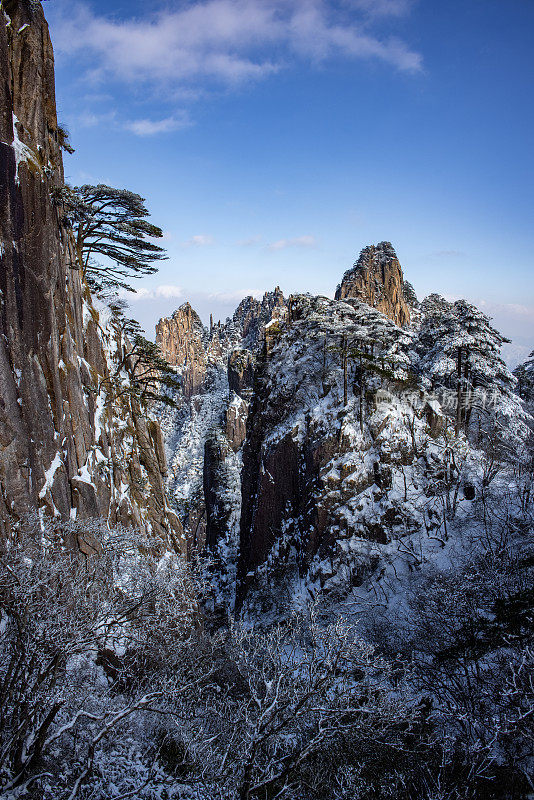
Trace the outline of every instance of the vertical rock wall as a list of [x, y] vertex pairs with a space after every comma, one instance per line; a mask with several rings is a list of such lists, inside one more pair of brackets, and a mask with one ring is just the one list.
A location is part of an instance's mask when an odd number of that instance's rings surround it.
[[183, 389], [185, 397], [189, 398], [201, 389], [205, 380], [207, 363], [206, 352], [206, 332], [198, 315], [188, 302], [176, 310], [170, 318], [161, 318], [156, 327], [156, 342], [171, 365], [179, 367], [182, 372]]
[[0, 538], [7, 534], [15, 520], [38, 507], [43, 514], [65, 518], [98, 516], [139, 526], [160, 536], [181, 534], [179, 523], [168, 509], [163, 488], [164, 461], [160, 430], [131, 404], [118, 410], [101, 390], [113, 345], [113, 333], [104, 327], [72, 258], [71, 236], [62, 219], [62, 212], [52, 199], [54, 189], [63, 183], [61, 143], [64, 135], [56, 119], [53, 51], [41, 5], [27, 0], [2, 0], [0, 7], [0, 509]]
[[353, 268], [347, 271], [336, 291], [335, 299], [356, 298], [376, 308], [400, 326], [404, 326], [410, 323], [410, 309], [404, 295], [404, 285], [403, 272], [394, 249], [389, 242], [382, 242], [376, 245], [371, 245], [364, 248]]

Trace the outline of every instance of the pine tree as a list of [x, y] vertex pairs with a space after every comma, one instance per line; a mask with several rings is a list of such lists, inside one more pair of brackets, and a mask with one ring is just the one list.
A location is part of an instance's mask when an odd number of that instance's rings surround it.
[[[131, 191], [118, 189], [100, 184], [96, 186], [63, 187], [56, 192], [56, 199], [62, 203], [66, 213], [66, 218], [74, 232], [76, 265], [81, 270], [83, 278], [93, 291], [124, 289], [134, 291], [128, 280], [157, 272], [154, 262], [165, 258], [165, 250], [148, 239], [162, 237], [162, 230], [145, 219], [149, 216], [144, 199]], [[103, 256], [106, 263], [99, 263], [94, 256]]]
[[419, 306], [418, 299], [414, 288], [412, 284], [408, 281], [404, 279], [402, 290], [402, 294], [404, 299], [408, 304], [411, 308], [415, 308]]
[[360, 426], [363, 431], [363, 411], [365, 394], [372, 378], [396, 380], [405, 380], [408, 375], [408, 359], [407, 350], [412, 338], [411, 333], [398, 327], [381, 312], [363, 303], [358, 303], [357, 309], [359, 313], [356, 324], [351, 326], [350, 330], [342, 333], [339, 343], [329, 346], [328, 350], [339, 353], [343, 370], [343, 383], [344, 405], [348, 404], [348, 381], [350, 364], [354, 364], [353, 375], [353, 388], [358, 391], [360, 406]]
[[522, 399], [528, 402], [534, 402], [534, 350], [533, 350], [526, 361], [516, 367], [513, 373], [517, 380], [517, 392]]
[[126, 396], [137, 401], [144, 406], [156, 401], [175, 408], [176, 404], [172, 394], [181, 387], [180, 378], [166, 360], [157, 345], [144, 337], [139, 323], [133, 319], [126, 318], [118, 305], [113, 308], [113, 328], [116, 339], [115, 363], [113, 371], [104, 379], [103, 384], [115, 399]]
[[416, 347], [419, 354], [419, 370], [430, 380], [431, 388], [443, 387], [455, 392], [456, 432], [468, 427], [473, 408], [482, 401], [484, 406], [489, 394], [493, 403], [510, 396], [515, 382], [500, 354], [502, 344], [509, 341], [492, 326], [489, 318], [471, 304], [462, 299], [451, 305], [437, 295], [421, 304], [426, 313], [418, 335]]

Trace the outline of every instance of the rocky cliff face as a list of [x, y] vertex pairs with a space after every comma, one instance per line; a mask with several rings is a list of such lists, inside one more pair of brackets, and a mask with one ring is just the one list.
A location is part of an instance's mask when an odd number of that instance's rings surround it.
[[382, 242], [376, 245], [371, 245], [364, 248], [354, 266], [344, 274], [341, 284], [336, 289], [335, 300], [342, 300], [346, 298], [357, 298], [378, 309], [398, 325], [404, 326], [410, 323], [410, 307], [405, 295], [410, 294], [409, 289], [405, 292], [403, 273], [395, 251], [390, 242]]
[[[362, 327], [371, 329], [376, 322], [382, 325], [383, 317], [359, 301], [342, 302], [302, 295], [290, 298], [291, 317], [281, 322], [279, 333], [258, 369], [243, 455], [241, 521], [238, 572], [238, 604], [246, 600], [260, 610], [278, 599], [287, 603], [288, 592], [296, 598], [301, 591], [346, 592], [376, 570], [381, 552], [390, 548], [400, 526], [414, 523], [410, 515], [418, 513], [407, 503], [404, 507], [398, 492], [403, 473], [413, 480], [418, 470], [416, 452], [406, 419], [411, 418], [417, 443], [431, 448], [433, 440], [424, 400], [408, 386], [406, 366], [399, 362], [397, 372], [386, 380], [370, 378], [363, 395], [358, 391], [358, 365], [349, 368], [348, 399], [344, 401], [343, 338], [361, 337]], [[404, 333], [398, 329], [399, 343]]]
[[[429, 400], [409, 376], [408, 352], [412, 334], [394, 324], [378, 310], [353, 297], [341, 302], [295, 294], [285, 305], [259, 303], [254, 307], [272, 319], [259, 325], [249, 316], [252, 300], [243, 301], [230, 324], [240, 337], [241, 347], [229, 336], [227, 355], [209, 363], [203, 388], [164, 420], [171, 472], [168, 485], [185, 528], [189, 546], [205, 548], [213, 555], [213, 610], [223, 613], [236, 604], [256, 614], [300, 602], [299, 597], [321, 592], [340, 599], [364, 584], [369, 588], [399, 547], [412, 547], [411, 535], [426, 530], [423, 546], [431, 553], [437, 545], [432, 533], [439, 525], [441, 501], [432, 486], [443, 467], [444, 421], [439, 405]], [[374, 349], [375, 370], [368, 356], [365, 383], [356, 354], [344, 369], [344, 341], [361, 342], [366, 336]], [[264, 330], [253, 348], [242, 347], [251, 328]], [[390, 343], [380, 353], [376, 349], [378, 340]]]
[[5, 536], [17, 518], [38, 508], [42, 514], [67, 518], [103, 516], [113, 522], [132, 523], [161, 537], [180, 536], [180, 524], [167, 505], [163, 482], [166, 469], [159, 426], [132, 402], [115, 403], [103, 389], [116, 345], [112, 328], [103, 323], [107, 315], [98, 312], [74, 265], [70, 233], [63, 223], [62, 210], [52, 200], [53, 189], [63, 183], [61, 144], [65, 136], [56, 119], [53, 53], [41, 5], [27, 0], [3, 0], [0, 27], [0, 332], [0, 537]]
[[[408, 327], [408, 302], [420, 318], [436, 306], [433, 297], [421, 304], [404, 280], [392, 247], [385, 244], [364, 249], [356, 267], [346, 275], [337, 294], [347, 293], [344, 300], [296, 294], [281, 303], [276, 291], [260, 302], [248, 297], [216, 335], [207, 333], [206, 353], [212, 341], [225, 342], [221, 356], [210, 360], [203, 389], [164, 422], [171, 470], [169, 485], [191, 545], [209, 550], [215, 562], [213, 608], [223, 611], [236, 606], [253, 614], [296, 606], [302, 600], [320, 592], [337, 600], [358, 595], [358, 602], [374, 602], [385, 573], [412, 569], [419, 559], [434, 559], [445, 544], [440, 535], [444, 504], [449, 502], [444, 476], [451, 475], [449, 444], [451, 430], [437, 400], [426, 394], [410, 360], [416, 331]], [[456, 496], [467, 506], [475, 497], [470, 477], [479, 471], [477, 456], [464, 449]]]
[[265, 327], [271, 321], [274, 311], [282, 312], [285, 307], [285, 300], [280, 288], [276, 287], [274, 291], [265, 293], [262, 299], [258, 300], [250, 296], [241, 301], [232, 318], [227, 319], [225, 323], [211, 324], [209, 330], [204, 327], [199, 317], [189, 303], [185, 303], [168, 318], [161, 318], [156, 326], [156, 341], [167, 361], [178, 368], [182, 376], [183, 397], [187, 400], [200, 393], [205, 387], [208, 365], [222, 362], [230, 357], [236, 365], [247, 362], [249, 366], [243, 367], [244, 371], [239, 380], [250, 380], [252, 359], [252, 353], [263, 340]]
[[287, 310], [282, 291], [278, 287], [260, 300], [250, 297], [243, 299], [232, 317], [221, 323], [204, 328], [195, 312], [186, 303], [169, 318], [160, 320], [157, 327], [157, 340], [164, 354], [183, 375], [183, 387], [177, 398], [178, 408], [163, 411], [162, 424], [165, 434], [167, 459], [170, 467], [166, 486], [183, 524], [189, 551], [207, 548], [217, 564], [213, 606], [223, 612], [234, 605], [241, 502], [241, 474], [243, 444], [246, 440], [250, 398], [253, 394], [257, 363], [261, 358], [266, 345], [267, 329], [273, 317], [284, 317]]
[[261, 338], [266, 326], [271, 320], [276, 309], [281, 310], [287, 305], [279, 285], [271, 292], [265, 293], [261, 301], [251, 297], [245, 298], [238, 306], [233, 316], [234, 323], [238, 325], [245, 345], [254, 348], [257, 343]]
[[156, 342], [170, 364], [179, 367], [182, 375], [183, 390], [185, 397], [189, 398], [200, 390], [203, 386], [206, 374], [207, 360], [206, 346], [207, 342], [207, 333], [198, 315], [192, 308], [189, 303], [185, 303], [168, 318], [161, 318], [156, 327]]

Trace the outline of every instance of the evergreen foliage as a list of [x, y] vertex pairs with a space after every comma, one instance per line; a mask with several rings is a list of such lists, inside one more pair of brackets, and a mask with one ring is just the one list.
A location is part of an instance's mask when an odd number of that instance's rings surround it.
[[519, 396], [528, 402], [532, 402], [534, 399], [534, 349], [525, 362], [517, 366], [513, 373], [517, 380], [517, 388]]
[[[128, 396], [144, 406], [155, 401], [174, 406], [175, 402], [165, 389], [176, 390], [180, 385], [180, 380], [155, 343], [146, 339], [138, 322], [125, 316], [124, 309], [125, 303], [118, 298], [117, 290], [135, 291], [128, 279], [154, 274], [158, 269], [153, 263], [166, 258], [164, 249], [149, 239], [162, 237], [162, 230], [146, 220], [149, 215], [143, 198], [128, 190], [116, 189], [103, 184], [77, 187], [63, 186], [55, 193], [56, 201], [61, 202], [66, 212], [66, 217], [73, 230], [76, 262], [88, 287], [107, 303], [112, 313], [112, 325], [117, 341], [114, 370], [102, 380], [101, 384], [116, 398]], [[104, 264], [95, 260], [95, 255], [104, 257]]]
[[515, 382], [500, 353], [502, 344], [509, 341], [492, 326], [489, 318], [465, 300], [459, 300], [452, 304], [437, 295], [433, 295], [421, 304], [425, 315], [415, 346], [419, 356], [418, 365], [419, 371], [429, 379], [431, 390], [441, 387], [455, 391], [456, 397], [457, 431], [468, 426], [472, 411], [478, 402], [477, 390], [494, 393], [493, 399], [503, 400], [511, 395]]
[[[165, 258], [164, 249], [149, 239], [161, 238], [163, 234], [160, 228], [147, 221], [149, 214], [143, 198], [129, 190], [113, 188], [103, 184], [77, 187], [63, 187], [56, 193], [65, 208], [68, 221], [73, 228], [75, 243], [76, 261], [84, 279], [93, 291], [123, 289], [134, 291], [128, 280], [157, 272], [154, 262]], [[104, 256], [105, 263], [96, 262], [95, 256]]]
[[363, 303], [358, 303], [358, 324], [349, 334], [342, 333], [339, 343], [329, 346], [327, 350], [340, 353], [344, 375], [344, 405], [348, 403], [348, 388], [349, 366], [351, 362], [355, 365], [353, 372], [353, 387], [359, 391], [361, 412], [359, 421], [363, 426], [363, 402], [368, 383], [371, 377], [394, 380], [405, 380], [408, 376], [408, 362], [407, 349], [412, 339], [411, 333], [398, 327], [384, 315], [373, 308]]
[[147, 339], [142, 333], [141, 327], [136, 320], [125, 317], [117, 307], [115, 307], [114, 328], [117, 339], [116, 361], [114, 370], [102, 382], [105, 387], [110, 390], [115, 398], [130, 397], [145, 406], [153, 402], [160, 402], [168, 406], [177, 407], [172, 393], [179, 390], [181, 386], [180, 378], [163, 356], [157, 344]]
[[419, 304], [417, 296], [414, 288], [412, 284], [408, 281], [404, 279], [403, 285], [403, 289], [402, 291], [404, 300], [409, 304], [411, 308], [417, 307]]

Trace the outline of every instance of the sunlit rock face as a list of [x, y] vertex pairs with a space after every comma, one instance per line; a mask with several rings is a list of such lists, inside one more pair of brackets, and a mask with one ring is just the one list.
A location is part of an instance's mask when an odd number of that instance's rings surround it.
[[0, 31], [0, 538], [4, 539], [18, 519], [31, 512], [64, 519], [97, 517], [136, 526], [159, 537], [181, 536], [181, 525], [166, 503], [163, 479], [166, 468], [159, 426], [131, 401], [115, 403], [102, 387], [106, 385], [116, 345], [107, 310], [97, 310], [76, 266], [69, 227], [65, 225], [62, 208], [54, 201], [55, 189], [63, 184], [62, 146], [66, 137], [56, 117], [53, 51], [41, 5], [27, 0], [3, 0]]
[[364, 248], [354, 266], [344, 274], [341, 284], [337, 287], [335, 299], [357, 298], [381, 311], [399, 326], [404, 326], [410, 323], [410, 308], [405, 298], [403, 272], [395, 251], [390, 242], [382, 242], [376, 245], [370, 245]]
[[182, 368], [183, 393], [188, 398], [195, 394], [202, 388], [206, 373], [207, 359], [206, 354], [207, 334], [198, 315], [193, 309], [189, 303], [185, 303], [168, 318], [161, 318], [156, 327], [156, 341], [169, 363], [174, 366]]

